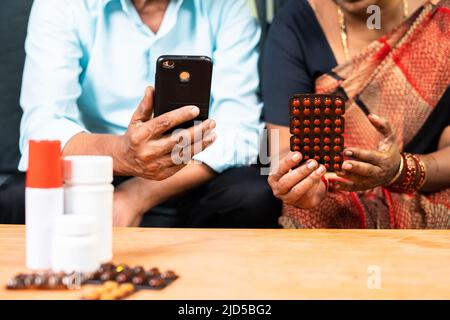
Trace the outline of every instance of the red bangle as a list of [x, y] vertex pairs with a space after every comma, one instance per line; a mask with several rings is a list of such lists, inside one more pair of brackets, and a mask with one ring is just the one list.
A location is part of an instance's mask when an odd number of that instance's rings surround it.
[[327, 192], [329, 188], [329, 181], [323, 176], [322, 175], [321, 179], [325, 186], [326, 190]]

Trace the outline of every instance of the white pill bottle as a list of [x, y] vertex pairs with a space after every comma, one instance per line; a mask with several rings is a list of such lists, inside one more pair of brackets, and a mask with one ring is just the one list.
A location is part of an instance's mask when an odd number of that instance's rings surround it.
[[90, 215], [95, 216], [98, 230], [99, 244], [99, 262], [103, 263], [111, 261], [113, 256], [112, 249], [113, 202], [114, 188], [112, 184], [113, 178], [113, 161], [111, 157], [105, 156], [68, 156], [63, 159], [64, 185], [64, 213], [69, 214]]
[[28, 168], [26, 176], [25, 204], [26, 216], [26, 267], [33, 270], [45, 270], [50, 268], [51, 242], [54, 220], [59, 216], [63, 214], [63, 185], [61, 159], [61, 145], [60, 141], [30, 140], [28, 144], [29, 148], [29, 153]]

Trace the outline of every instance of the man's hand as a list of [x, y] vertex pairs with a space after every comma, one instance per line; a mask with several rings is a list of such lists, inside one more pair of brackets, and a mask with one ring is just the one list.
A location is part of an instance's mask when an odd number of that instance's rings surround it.
[[195, 106], [186, 106], [152, 119], [153, 103], [153, 95], [154, 91], [151, 86], [146, 89], [145, 95], [139, 106], [133, 115], [127, 131], [121, 138], [116, 146], [114, 158], [116, 161], [115, 170], [122, 175], [137, 176], [153, 180], [162, 180], [171, 176], [184, 167], [186, 163], [174, 163], [171, 154], [172, 150], [176, 146], [180, 139], [181, 135], [190, 137], [191, 145], [184, 149], [190, 152], [188, 159], [196, 153], [204, 149], [214, 142], [216, 135], [211, 130], [215, 128], [215, 124], [214, 120], [207, 120], [200, 124], [184, 131], [183, 133], [170, 136], [162, 136], [166, 131], [178, 125], [196, 118], [199, 113], [199, 108]]
[[272, 189], [274, 195], [285, 203], [303, 209], [310, 209], [320, 204], [325, 197], [327, 193], [325, 185], [321, 180], [322, 176], [327, 172], [323, 165], [319, 165], [315, 160], [310, 160], [304, 164], [294, 169], [300, 162], [302, 158], [301, 154], [297, 152], [290, 152], [287, 156], [280, 161], [279, 168], [268, 177], [268, 182]]

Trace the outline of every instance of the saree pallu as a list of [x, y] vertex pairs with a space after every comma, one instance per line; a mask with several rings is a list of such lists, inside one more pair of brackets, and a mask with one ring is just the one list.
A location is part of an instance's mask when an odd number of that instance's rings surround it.
[[[388, 119], [396, 133], [397, 142], [400, 150], [404, 150], [405, 146], [416, 136], [450, 85], [450, 0], [443, 0], [436, 4], [428, 2], [420, 8], [409, 18], [386, 36], [374, 42], [348, 62], [319, 77], [316, 82], [315, 93], [339, 93], [347, 99], [345, 139], [347, 147], [358, 147], [366, 149], [377, 149], [381, 136], [368, 120], [367, 115], [372, 112]], [[381, 187], [361, 192], [348, 192], [332, 190], [319, 206], [310, 210], [299, 209], [285, 204], [280, 222], [284, 228], [450, 228], [450, 189], [428, 194], [417, 192], [410, 194], [392, 193]]]

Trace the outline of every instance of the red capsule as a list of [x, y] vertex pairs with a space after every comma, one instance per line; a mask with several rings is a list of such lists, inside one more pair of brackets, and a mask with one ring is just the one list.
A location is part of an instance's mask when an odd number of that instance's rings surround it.
[[343, 112], [341, 108], [337, 108], [335, 111], [335, 114], [339, 116], [342, 115]]
[[314, 110], [314, 114], [317, 115], [321, 114], [319, 113], [321, 112], [319, 108], [315, 108]]
[[321, 122], [320, 119], [315, 119], [314, 121], [314, 125], [319, 126]]
[[325, 104], [326, 106], [330, 106], [332, 102], [331, 99], [327, 98], [325, 100]]
[[306, 119], [305, 119], [303, 123], [305, 126], [309, 126], [310, 124], [310, 120]]
[[296, 119], [295, 118], [292, 122], [293, 126], [300, 126], [300, 120]]
[[340, 162], [341, 159], [340, 156], [335, 156], [334, 158], [334, 162]]
[[342, 104], [343, 104], [341, 99], [336, 99], [335, 101], [335, 105], [338, 107], [342, 106]]
[[340, 146], [334, 146], [333, 149], [335, 152], [340, 152], [341, 150]]
[[305, 98], [303, 101], [303, 105], [307, 107], [310, 106], [311, 103], [309, 98]]
[[304, 159], [305, 161], [310, 159], [309, 155], [304, 155], [303, 157], [303, 161]]
[[342, 132], [342, 128], [340, 127], [336, 127], [334, 131], [336, 132], [334, 133], [340, 134]]
[[331, 128], [329, 127], [325, 127], [324, 130], [324, 132], [328, 134], [329, 133], [331, 132]]
[[321, 100], [317, 98], [314, 100], [315, 107], [316, 106], [320, 106], [321, 104]]
[[292, 102], [292, 106], [296, 107], [296, 108], [300, 106], [300, 101], [298, 99], [294, 99]]
[[328, 126], [331, 124], [331, 119], [328, 118], [324, 120], [324, 124]]
[[315, 127], [314, 129], [314, 133], [319, 134], [321, 130], [320, 129], [319, 127]]
[[325, 163], [324, 165], [327, 170], [331, 169], [330, 168], [330, 164], [329, 163]]
[[326, 162], [330, 162], [330, 160], [331, 160], [329, 156], [325, 155], [327, 156], [324, 156], [324, 161]]
[[293, 143], [296, 144], [300, 144], [301, 140], [299, 138], [295, 138], [294, 140], [293, 138]]
[[293, 130], [293, 134], [296, 135], [300, 134], [300, 129], [298, 128], [294, 128]]
[[305, 116], [306, 115], [310, 115], [311, 112], [309, 108], [305, 108], [303, 112]]
[[314, 137], [314, 142], [315, 144], [319, 144], [320, 142], [320, 138], [316, 137], [315, 139]]
[[341, 167], [340, 164], [334, 164], [334, 166], [333, 166], [335, 170], [340, 170]]
[[316, 161], [320, 161], [320, 156], [319, 155], [315, 155], [314, 158]]
[[324, 138], [324, 142], [325, 144], [329, 144], [331, 141], [329, 137], [325, 137], [327, 138]]
[[325, 108], [324, 111], [325, 114], [328, 115], [331, 113], [331, 109], [329, 108]]
[[325, 152], [329, 152], [330, 150], [330, 146], [326, 145], [323, 147], [323, 149]]
[[303, 132], [306, 134], [309, 134], [310, 132], [310, 128], [304, 128]]
[[309, 144], [310, 143], [310, 139], [308, 138], [304, 138], [303, 141], [305, 144]]
[[310, 147], [308, 146], [304, 146], [303, 149], [305, 152], [309, 152], [310, 151]]
[[342, 122], [341, 119], [336, 119], [334, 123], [335, 123], [336, 126], [341, 126]]
[[293, 151], [300, 151], [300, 147], [298, 146], [294, 146], [293, 149]]
[[296, 116], [300, 115], [300, 110], [298, 108], [294, 108], [292, 111], [292, 114]]
[[334, 141], [335, 144], [340, 144], [341, 142], [341, 138], [335, 138]]
[[320, 150], [320, 146], [316, 145], [315, 147], [314, 145], [314, 150], [315, 152], [319, 152]]

